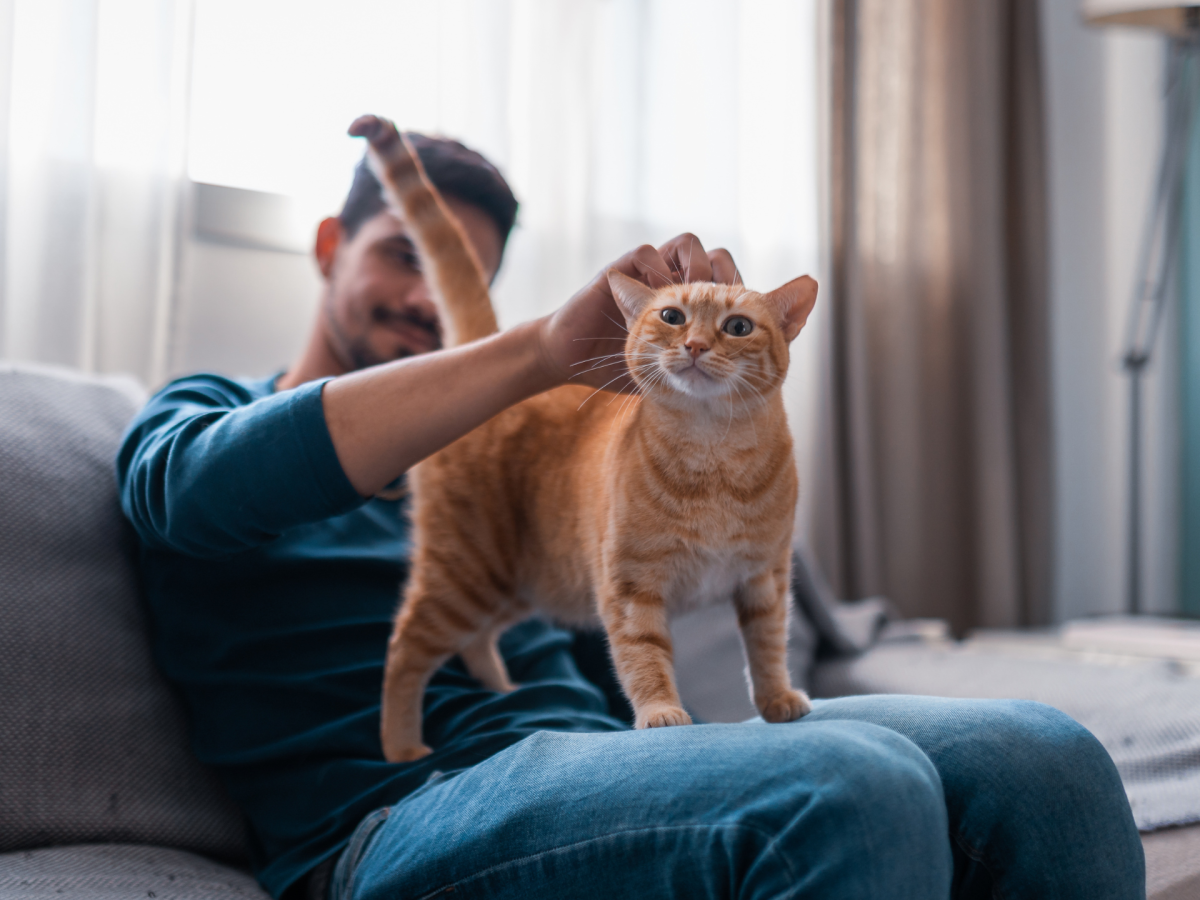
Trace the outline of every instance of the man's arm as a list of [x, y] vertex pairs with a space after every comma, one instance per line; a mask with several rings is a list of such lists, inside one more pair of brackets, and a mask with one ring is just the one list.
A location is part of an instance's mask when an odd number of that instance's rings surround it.
[[[129, 427], [116, 463], [123, 509], [146, 545], [202, 556], [230, 554], [261, 545], [291, 527], [347, 513], [420, 461], [518, 401], [570, 380], [599, 387], [623, 369], [619, 365], [574, 377], [597, 355], [620, 352], [626, 334], [603, 272], [556, 313], [471, 344], [305, 384], [254, 401], [240, 384], [213, 375], [179, 380], [155, 396]], [[681, 280], [735, 280], [736, 271], [725, 250], [706, 255], [698, 241], [686, 234], [660, 249], [641, 247], [611, 266], [654, 286]], [[612, 387], [624, 386], [624, 376], [618, 374]]]
[[623, 351], [625, 327], [608, 285], [607, 272], [612, 267], [653, 287], [681, 281], [737, 280], [737, 271], [727, 251], [717, 250], [708, 255], [694, 235], [684, 234], [658, 249], [644, 245], [603, 270], [594, 280], [554, 314], [464, 346], [367, 369], [337, 378], [325, 385], [323, 403], [330, 434], [345, 475], [363, 496], [371, 496], [416, 463], [462, 436], [514, 403], [569, 381], [617, 390], [630, 386], [622, 364], [592, 368], [591, 360]]

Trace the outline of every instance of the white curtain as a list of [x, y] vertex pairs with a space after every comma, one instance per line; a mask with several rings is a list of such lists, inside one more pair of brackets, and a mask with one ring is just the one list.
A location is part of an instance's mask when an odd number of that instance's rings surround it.
[[186, 107], [191, 18], [190, 0], [4, 0], [0, 5], [0, 258], [0, 357], [76, 367], [87, 371], [130, 372], [153, 384], [165, 369], [180, 230], [180, 202], [186, 140]]

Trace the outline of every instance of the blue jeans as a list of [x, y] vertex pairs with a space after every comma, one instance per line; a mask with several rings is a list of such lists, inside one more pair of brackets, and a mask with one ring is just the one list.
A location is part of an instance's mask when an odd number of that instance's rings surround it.
[[434, 779], [393, 807], [376, 811], [360, 825], [334, 871], [330, 900], [598, 898], [885, 898], [889, 900], [1060, 898], [1131, 900], [1146, 897], [1142, 848], [1118, 774], [1106, 751], [1083, 727], [1048, 706], [1022, 701], [971, 701], [902, 696], [866, 696], [816, 702], [813, 713], [791, 724], [705, 725], [612, 733], [539, 733], [471, 768]]

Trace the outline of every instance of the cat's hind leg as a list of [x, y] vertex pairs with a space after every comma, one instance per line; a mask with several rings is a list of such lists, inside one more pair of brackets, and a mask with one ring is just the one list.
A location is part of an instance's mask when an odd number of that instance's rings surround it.
[[792, 687], [787, 666], [788, 611], [791, 598], [788, 590], [790, 557], [781, 567], [764, 571], [741, 586], [735, 595], [734, 602], [747, 660], [752, 699], [764, 720], [775, 723], [792, 721], [808, 713], [812, 707], [807, 694]]
[[502, 693], [509, 693], [517, 688], [510, 680], [506, 665], [499, 652], [498, 640], [504, 626], [495, 626], [478, 635], [460, 651], [460, 655], [470, 674], [490, 690]]
[[434, 672], [453, 655], [461, 653], [481, 637], [495, 618], [497, 599], [474, 591], [459, 577], [448, 576], [440, 565], [418, 550], [409, 584], [388, 645], [381, 713], [381, 737], [384, 755], [389, 762], [406, 762], [421, 758], [431, 751], [422, 741], [423, 698], [425, 690]]

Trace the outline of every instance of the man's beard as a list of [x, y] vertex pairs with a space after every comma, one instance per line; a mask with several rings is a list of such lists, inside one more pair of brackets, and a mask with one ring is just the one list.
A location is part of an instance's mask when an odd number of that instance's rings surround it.
[[[422, 318], [409, 313], [385, 317], [394, 320], [401, 320], [414, 327], [425, 330], [434, 338], [433, 345], [429, 350], [414, 350], [404, 346], [398, 347], [396, 354], [385, 358], [372, 349], [369, 330], [352, 337], [344, 333], [335, 318], [331, 315], [329, 320], [335, 345], [333, 349], [344, 367], [349, 371], [356, 371], [370, 367], [410, 357], [441, 348], [440, 334], [435, 324], [430, 323]], [[383, 317], [372, 315], [372, 322], [383, 322]]]

